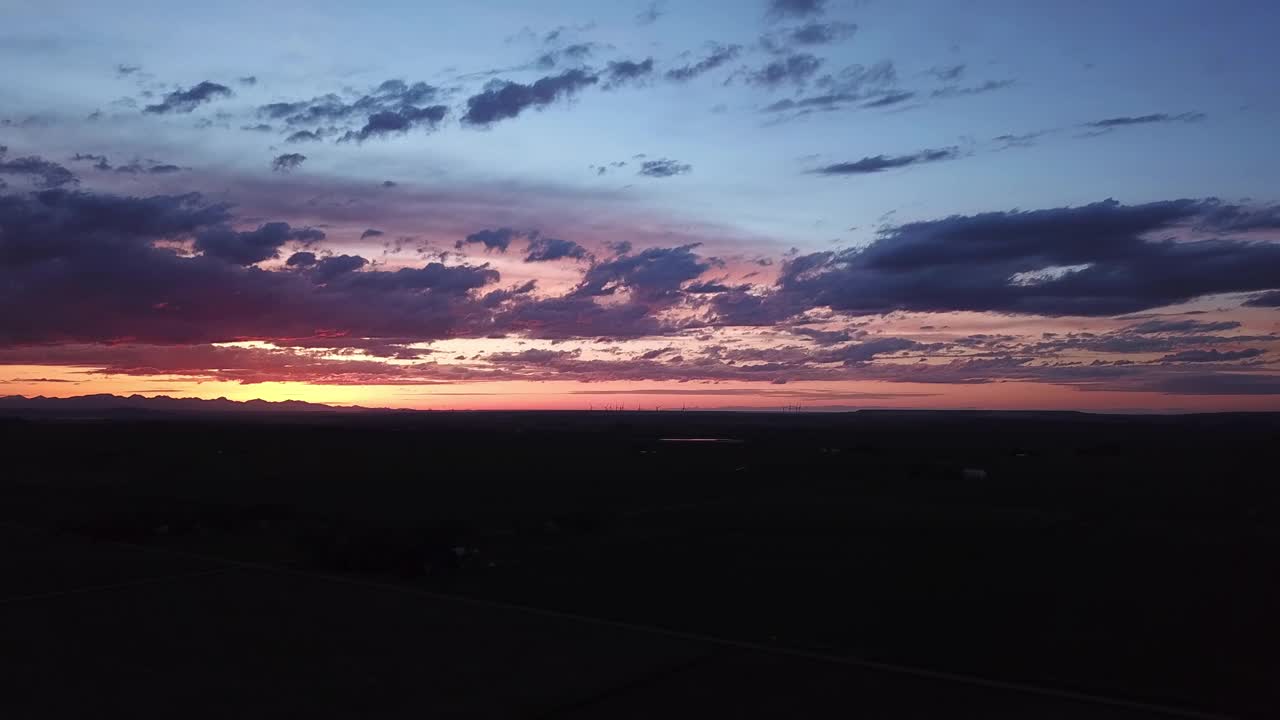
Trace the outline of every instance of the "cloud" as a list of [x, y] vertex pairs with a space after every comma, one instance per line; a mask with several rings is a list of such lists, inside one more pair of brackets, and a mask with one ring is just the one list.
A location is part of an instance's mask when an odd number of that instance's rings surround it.
[[120, 64], [116, 66], [116, 72], [118, 76], [124, 77], [132, 75], [140, 71], [142, 66], [135, 65]]
[[1127, 332], [1139, 334], [1174, 333], [1193, 333], [1216, 332], [1241, 328], [1241, 323], [1237, 321], [1221, 321], [1207, 322], [1187, 319], [1183, 320], [1157, 320], [1148, 321], [1126, 328]]
[[576, 242], [543, 236], [530, 240], [524, 262], [541, 262], [558, 260], [567, 258], [577, 260], [588, 258], [589, 254], [587, 250]]
[[[581, 280], [570, 290], [536, 292], [530, 266], [518, 283], [504, 284], [496, 266], [436, 262], [390, 270], [357, 255], [333, 254], [319, 230], [257, 219], [275, 216], [263, 206], [251, 206], [237, 219], [231, 206], [192, 194], [135, 198], [60, 190], [0, 195], [0, 306], [31, 310], [0, 316], [0, 363], [69, 365], [105, 372], [258, 382], [284, 378], [324, 383], [397, 383], [539, 379], [781, 382], [855, 380], [934, 383], [1049, 382], [1086, 389], [1244, 393], [1280, 392], [1229, 362], [1260, 369], [1272, 335], [1227, 334], [1245, 327], [1230, 316], [1130, 315], [1203, 295], [1280, 292], [1275, 244], [1228, 228], [1269, 217], [1269, 207], [1231, 205], [1217, 200], [1182, 200], [1126, 206], [1110, 201], [1089, 206], [957, 216], [884, 228], [866, 248], [787, 255], [772, 285], [734, 285], [737, 272], [691, 243], [595, 256], [576, 243], [507, 228], [484, 230], [470, 243], [498, 251], [524, 237], [527, 262], [580, 259]], [[859, 327], [850, 316], [896, 312], [980, 311], [1007, 314], [1120, 316], [1119, 330], [1046, 336], [930, 334], [930, 341]], [[655, 344], [637, 348], [591, 343], [604, 352], [518, 347], [488, 363], [482, 355], [439, 366], [408, 345], [435, 339], [498, 336], [565, 341], [667, 337], [672, 350], [643, 357]], [[182, 344], [261, 339], [293, 349], [212, 348]], [[413, 361], [394, 365], [333, 359], [362, 353]], [[338, 222], [343, 238], [366, 226]], [[308, 214], [309, 223], [336, 222], [342, 218]]]
[[[821, 94], [795, 99], [787, 98], [764, 107], [761, 111], [768, 113], [793, 112], [796, 116], [818, 111], [833, 111], [854, 103], [871, 100], [873, 108], [877, 99], [891, 98], [902, 93], [896, 90], [897, 74], [894, 64], [890, 61], [882, 61], [870, 66], [856, 64], [845, 67], [837, 73], [823, 75], [814, 83], [825, 91]], [[894, 104], [891, 100], [879, 106]]]
[[579, 33], [589, 31], [595, 28], [595, 22], [588, 22], [577, 25], [560, 25], [547, 32], [542, 38], [543, 44], [550, 44], [558, 42], [564, 37], [565, 33]]
[[501, 68], [472, 74], [480, 76], [491, 76], [509, 72], [522, 71], [533, 69], [548, 71], [555, 67], [561, 60], [566, 59], [580, 65], [602, 46], [592, 42], [584, 42], [569, 45], [559, 49], [546, 52], [541, 55], [532, 63], [505, 68]]
[[314, 266], [317, 261], [317, 256], [311, 252], [302, 251], [294, 253], [287, 259], [286, 264], [289, 267], [307, 267]]
[[[94, 169], [102, 171], [112, 170], [112, 168], [106, 156], [98, 154], [84, 153], [76, 153], [71, 157], [71, 161], [76, 162], [86, 161], [87, 162], [94, 162]], [[0, 152], [0, 158], [1, 160], [4, 152]]]
[[387, 110], [370, 115], [365, 125], [357, 131], [349, 131], [339, 140], [344, 142], [353, 140], [362, 142], [373, 137], [382, 137], [393, 134], [403, 134], [414, 128], [419, 127], [434, 131], [447, 114], [448, 108], [442, 104], [419, 108], [407, 105], [399, 110]]
[[1014, 79], [995, 81], [987, 81], [979, 85], [966, 87], [954, 86], [945, 87], [932, 92], [932, 97], [939, 99], [982, 94], [1010, 87], [1014, 84]]
[[313, 131], [305, 130], [300, 130], [289, 135], [284, 142], [289, 143], [314, 142], [322, 140], [320, 135]]
[[486, 251], [496, 250], [505, 253], [513, 239], [523, 234], [508, 227], [482, 230], [466, 236], [466, 238], [455, 243], [455, 249], [461, 249], [470, 244], [482, 244]]
[[1193, 123], [1203, 121], [1206, 117], [1205, 113], [1189, 112], [1175, 115], [1162, 113], [1139, 116], [1120, 116], [1084, 123], [1085, 127], [1107, 130], [1138, 125], [1172, 123]]
[[251, 265], [278, 256], [280, 247], [290, 241], [314, 241], [325, 238], [323, 232], [308, 228], [295, 229], [285, 222], [267, 223], [252, 231], [238, 232], [225, 227], [212, 228], [197, 235], [193, 247], [208, 257], [217, 258], [240, 265]]
[[143, 112], [154, 114], [181, 113], [190, 113], [203, 104], [210, 102], [219, 97], [231, 97], [233, 93], [230, 88], [220, 84], [207, 81], [202, 82], [186, 90], [179, 89], [166, 95], [161, 103], [145, 106]]
[[656, 22], [664, 13], [660, 3], [656, 1], [651, 2], [635, 16], [635, 24], [643, 26], [650, 25]]
[[312, 278], [315, 282], [328, 283], [345, 274], [357, 271], [367, 265], [368, 261], [363, 257], [344, 254], [339, 256], [326, 257], [315, 263], [312, 273]]
[[958, 64], [949, 66], [935, 66], [929, 69], [926, 73], [943, 82], [953, 82], [959, 80], [966, 70], [966, 64]]
[[307, 156], [297, 153], [289, 153], [276, 156], [272, 161], [271, 166], [274, 171], [283, 172], [289, 172], [301, 166], [306, 160]]
[[1213, 294], [1280, 289], [1280, 245], [1219, 238], [1177, 241], [1168, 237], [1175, 229], [1200, 222], [1225, 206], [1220, 201], [1183, 199], [1129, 206], [1110, 200], [1083, 206], [1030, 211], [995, 212], [910, 223], [883, 230], [875, 241], [861, 249], [798, 255], [784, 263], [772, 303], [792, 307], [826, 307], [855, 314], [873, 314], [894, 311], [983, 311], [1054, 316], [1111, 316], [1166, 306]]
[[959, 157], [958, 147], [924, 150], [910, 155], [896, 156], [877, 155], [865, 157], [857, 161], [832, 164], [810, 171], [815, 174], [830, 175], [868, 174], [920, 164], [953, 159]]
[[361, 240], [373, 237], [379, 237], [385, 234], [383, 231], [376, 229], [370, 228], [365, 230], [364, 230], [360, 236]]
[[477, 126], [487, 126], [504, 119], [514, 118], [527, 109], [544, 107], [558, 100], [572, 95], [581, 89], [597, 83], [599, 78], [580, 69], [572, 69], [558, 75], [542, 78], [529, 85], [513, 82], [500, 82], [467, 100], [467, 110], [462, 119], [465, 124]]
[[630, 60], [616, 61], [610, 61], [604, 73], [606, 78], [605, 89], [612, 89], [628, 82], [639, 81], [652, 73], [654, 65], [653, 58], [649, 58], [639, 63]]
[[699, 283], [692, 283], [684, 287], [684, 292], [692, 294], [712, 294], [732, 291], [733, 288], [720, 282], [710, 281]]
[[48, 188], [55, 188], [78, 183], [76, 175], [60, 164], [35, 156], [8, 158], [8, 147], [0, 144], [0, 175], [19, 176], [30, 177], [37, 187]]
[[784, 53], [790, 48], [799, 47], [809, 47], [833, 44], [851, 37], [857, 32], [859, 26], [855, 24], [836, 21], [823, 23], [815, 21], [791, 28], [766, 34], [761, 37], [760, 44], [767, 52]]
[[605, 296], [626, 289], [639, 298], [649, 301], [669, 300], [677, 296], [682, 284], [698, 277], [712, 265], [694, 253], [695, 244], [672, 248], [650, 248], [633, 255], [622, 255], [607, 261], [594, 263], [586, 272], [574, 295], [579, 296]]
[[903, 91], [905, 92], [896, 92], [887, 94], [873, 100], [863, 103], [860, 107], [867, 108], [882, 108], [900, 104], [914, 98], [916, 93]]
[[411, 83], [398, 79], [389, 79], [349, 102], [341, 96], [331, 93], [303, 101], [270, 103], [257, 108], [257, 114], [264, 119], [282, 121], [288, 126], [298, 128], [333, 126], [337, 130], [348, 130], [339, 140], [362, 140], [392, 132], [403, 132], [413, 127], [425, 126], [432, 130], [447, 114], [447, 107], [439, 104], [428, 105], [440, 97], [442, 90], [422, 81]]
[[237, 80], [240, 84], [248, 86], [253, 86], [257, 84], [258, 81], [255, 75], [250, 75], [248, 76], [240, 76]]
[[[274, 221], [248, 231], [233, 231], [229, 205], [209, 202], [195, 194], [138, 198], [55, 190], [0, 196], [0, 306], [28, 308], [29, 312], [0, 314], [0, 346], [82, 342], [193, 343], [253, 339], [331, 337], [331, 347], [340, 347], [342, 337], [404, 337], [419, 340], [451, 336], [474, 321], [483, 328], [472, 291], [499, 280], [498, 272], [485, 266], [429, 264], [390, 271], [377, 270], [349, 271], [360, 261], [348, 259], [328, 264], [332, 272], [347, 268], [317, 285], [315, 273], [297, 270], [325, 261], [295, 254], [291, 269], [261, 269], [251, 263], [275, 257], [288, 242], [313, 242], [323, 236], [319, 231]], [[186, 255], [156, 243], [190, 237], [198, 254]]]
[[1254, 307], [1280, 307], [1280, 290], [1268, 292], [1254, 297], [1244, 303], [1245, 306]]
[[1254, 358], [1262, 355], [1266, 352], [1259, 348], [1250, 348], [1234, 351], [1220, 351], [1216, 349], [1202, 350], [1190, 350], [1167, 355], [1161, 358], [1160, 362], [1198, 363], [1223, 362]]
[[664, 76], [669, 80], [675, 82], [686, 82], [724, 65], [733, 60], [741, 53], [742, 47], [738, 45], [725, 45], [713, 44], [708, 55], [697, 62], [668, 70]]
[[664, 158], [662, 159], [643, 161], [637, 174], [649, 177], [662, 178], [691, 173], [693, 167], [688, 164], [683, 164], [673, 160]]
[[94, 169], [100, 171], [113, 171], [117, 173], [130, 174], [140, 174], [144, 173], [157, 174], [168, 174], [182, 171], [185, 168], [172, 164], [162, 163], [152, 160], [143, 161], [139, 159], [135, 159], [127, 163], [113, 167], [106, 156], [88, 153], [77, 153], [71, 157], [71, 161], [89, 161], [94, 162]]
[[766, 12], [767, 17], [774, 20], [805, 18], [822, 14], [825, 10], [826, 0], [769, 0]]
[[751, 84], [771, 89], [787, 84], [802, 86], [817, 73], [823, 63], [822, 59], [807, 53], [797, 53], [772, 62], [746, 75], [746, 81]]
[[1045, 130], [1022, 134], [1005, 134], [993, 138], [993, 142], [1002, 144], [999, 149], [1007, 149], [1017, 147], [1030, 147], [1035, 144], [1035, 140], [1054, 132], [1049, 130]]

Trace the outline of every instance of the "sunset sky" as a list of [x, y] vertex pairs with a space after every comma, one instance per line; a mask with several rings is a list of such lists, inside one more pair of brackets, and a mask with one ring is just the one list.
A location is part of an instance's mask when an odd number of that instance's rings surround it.
[[92, 2], [0, 0], [0, 396], [107, 393], [304, 401], [414, 408], [860, 408], [875, 407], [1084, 409], [1115, 411], [1280, 410], [1280, 45], [1280, 5], [1272, 0], [1047, 3], [1009, 0], [850, 0], [355, 2]]

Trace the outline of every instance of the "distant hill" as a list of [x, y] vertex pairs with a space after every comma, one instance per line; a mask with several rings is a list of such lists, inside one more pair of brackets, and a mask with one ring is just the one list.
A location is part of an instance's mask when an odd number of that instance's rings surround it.
[[66, 398], [10, 396], [0, 397], [0, 415], [74, 415], [150, 413], [260, 413], [326, 413], [366, 411], [363, 407], [338, 407], [300, 401], [271, 402], [258, 399], [241, 402], [223, 398], [213, 399], [179, 398], [164, 396], [147, 397], [140, 395], [120, 396], [108, 394], [96, 394]]

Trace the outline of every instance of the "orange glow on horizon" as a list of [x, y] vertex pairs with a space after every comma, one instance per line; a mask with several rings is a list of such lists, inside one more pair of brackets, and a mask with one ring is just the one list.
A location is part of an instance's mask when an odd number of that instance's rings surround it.
[[1108, 412], [1146, 412], [1280, 411], [1280, 400], [1272, 396], [1208, 396], [1174, 395], [1146, 392], [1090, 392], [1062, 386], [1028, 382], [998, 382], [982, 384], [930, 384], [875, 381], [766, 383], [507, 381], [422, 385], [324, 385], [295, 382], [238, 383], [227, 381], [196, 382], [181, 377], [97, 375], [88, 368], [13, 365], [0, 368], [0, 395], [67, 397], [103, 393], [121, 395], [168, 396], [213, 399], [285, 401], [293, 400], [342, 406], [448, 410], [585, 410], [620, 404], [629, 409], [778, 409], [799, 405], [809, 410], [871, 408], [1038, 410], [1074, 410]]

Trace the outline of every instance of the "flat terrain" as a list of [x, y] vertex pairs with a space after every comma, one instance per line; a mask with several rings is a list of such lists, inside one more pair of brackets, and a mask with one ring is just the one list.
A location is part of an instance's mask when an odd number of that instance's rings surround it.
[[1280, 415], [1132, 417], [1047, 413], [862, 412], [845, 414], [621, 413], [388, 413], [204, 417], [139, 413], [0, 419], [6, 470], [0, 483], [0, 661], [0, 715], [23, 718], [170, 714], [184, 716], [747, 717], [868, 715], [875, 717], [1274, 717], [1280, 705], [1280, 579], [1275, 558], [1280, 547]]

